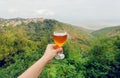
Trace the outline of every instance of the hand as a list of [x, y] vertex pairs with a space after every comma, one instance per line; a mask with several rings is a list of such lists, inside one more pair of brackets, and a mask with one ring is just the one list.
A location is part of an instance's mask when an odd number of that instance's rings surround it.
[[62, 52], [63, 52], [62, 48], [61, 48], [54, 44], [48, 44], [44, 54], [39, 60], [28, 69], [22, 74], [17, 78], [38, 78], [39, 74], [43, 71], [42, 70], [51, 59], [52, 61], [52, 59], [57, 53]]
[[58, 53], [61, 52], [63, 52], [63, 49], [59, 47], [55, 44], [48, 44], [44, 54], [43, 57], [47, 58], [45, 59], [49, 61]]

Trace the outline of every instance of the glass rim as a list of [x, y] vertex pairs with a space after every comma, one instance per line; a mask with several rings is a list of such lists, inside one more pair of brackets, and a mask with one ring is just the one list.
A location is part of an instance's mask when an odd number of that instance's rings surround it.
[[59, 36], [63, 36], [68, 34], [67, 33], [66, 31], [55, 31], [54, 30], [53, 35]]

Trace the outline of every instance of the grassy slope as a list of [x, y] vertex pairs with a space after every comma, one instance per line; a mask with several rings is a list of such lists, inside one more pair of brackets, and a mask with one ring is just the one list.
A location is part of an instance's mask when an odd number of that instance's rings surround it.
[[117, 26], [113, 27], [108, 27], [98, 30], [94, 31], [91, 33], [92, 35], [97, 37], [104, 36], [110, 36], [115, 35], [117, 34], [115, 33], [120, 34], [120, 26]]

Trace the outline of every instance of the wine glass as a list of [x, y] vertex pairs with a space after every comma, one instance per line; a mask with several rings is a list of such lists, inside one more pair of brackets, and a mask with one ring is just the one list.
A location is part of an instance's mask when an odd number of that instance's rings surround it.
[[[65, 42], [66, 42], [67, 38], [67, 32], [66, 32], [62, 30], [57, 30], [59, 31], [54, 31], [53, 36], [53, 37], [55, 44], [59, 46], [60, 47], [62, 47]], [[64, 59], [65, 55], [64, 54], [60, 52], [61, 53], [59, 53], [54, 57], [57, 59]]]

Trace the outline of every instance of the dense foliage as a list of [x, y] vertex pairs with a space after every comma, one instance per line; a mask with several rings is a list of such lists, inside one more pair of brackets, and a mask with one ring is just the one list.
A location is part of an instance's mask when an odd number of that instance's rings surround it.
[[12, 26], [5, 26], [0, 29], [0, 78], [16, 78], [22, 73], [30, 66], [40, 58], [43, 54], [47, 44], [49, 43], [53, 43], [52, 36], [53, 31], [56, 29], [63, 29], [67, 31], [69, 33], [70, 37], [64, 46], [64, 52], [66, 56], [64, 60], [59, 60], [53, 59], [46, 67], [43, 71], [40, 76], [40, 78], [119, 78], [120, 76], [120, 36], [116, 35], [111, 37], [93, 38], [87, 33], [83, 31], [78, 31], [80, 30], [79, 28], [75, 28], [69, 25], [58, 22], [54, 20], [45, 20], [42, 22], [31, 22], [27, 24], [23, 23], [20, 25], [14, 27]]

